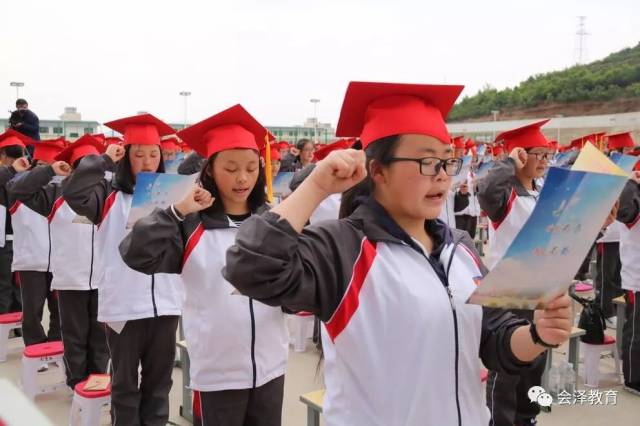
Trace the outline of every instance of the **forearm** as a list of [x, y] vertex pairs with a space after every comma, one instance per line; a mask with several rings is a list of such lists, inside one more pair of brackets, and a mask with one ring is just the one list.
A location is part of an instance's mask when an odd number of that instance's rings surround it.
[[521, 326], [515, 330], [511, 336], [510, 344], [512, 352], [517, 359], [523, 362], [531, 362], [544, 352], [547, 348], [534, 343], [530, 332], [530, 325]]

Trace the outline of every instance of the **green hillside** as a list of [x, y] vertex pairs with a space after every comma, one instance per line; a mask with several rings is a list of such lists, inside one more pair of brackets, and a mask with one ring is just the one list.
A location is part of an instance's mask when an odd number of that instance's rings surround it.
[[586, 102], [600, 102], [604, 103], [625, 98], [640, 98], [640, 42], [637, 46], [614, 53], [601, 60], [583, 65], [578, 65], [562, 70], [533, 76], [514, 87], [500, 90], [487, 86], [473, 96], [465, 97], [460, 103], [456, 104], [449, 116], [449, 121], [458, 121], [491, 115], [492, 110], [506, 111], [542, 107], [546, 105], [565, 105]]

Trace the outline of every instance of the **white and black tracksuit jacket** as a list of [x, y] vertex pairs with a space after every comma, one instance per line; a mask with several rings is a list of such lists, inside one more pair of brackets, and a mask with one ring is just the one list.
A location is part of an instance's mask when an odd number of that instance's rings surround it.
[[480, 380], [481, 360], [488, 368], [513, 374], [530, 365], [516, 359], [510, 348], [511, 335], [516, 328], [528, 322], [502, 310], [491, 309], [465, 303], [486, 270], [480, 261], [467, 233], [450, 229], [440, 221], [426, 221], [425, 225], [434, 242], [434, 251], [428, 254], [396, 224], [378, 203], [370, 199], [347, 218], [308, 226], [300, 235], [277, 214], [270, 212], [248, 218], [239, 229], [235, 245], [228, 250], [224, 276], [244, 294], [272, 306], [283, 306], [294, 311], [309, 311], [319, 316], [324, 324], [322, 334], [325, 359], [325, 381], [327, 389], [324, 406], [327, 425], [487, 425], [489, 418]]

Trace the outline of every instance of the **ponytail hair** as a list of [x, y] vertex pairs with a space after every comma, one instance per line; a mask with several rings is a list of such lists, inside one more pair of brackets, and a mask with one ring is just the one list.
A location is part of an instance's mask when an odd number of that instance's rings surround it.
[[386, 166], [390, 164], [394, 154], [397, 143], [400, 139], [400, 135], [394, 135], [379, 139], [369, 144], [365, 150], [366, 156], [366, 164], [367, 176], [358, 184], [343, 193], [339, 213], [339, 218], [349, 217], [361, 203], [373, 193], [374, 185], [373, 181], [370, 176], [370, 164], [374, 159], [379, 165]]

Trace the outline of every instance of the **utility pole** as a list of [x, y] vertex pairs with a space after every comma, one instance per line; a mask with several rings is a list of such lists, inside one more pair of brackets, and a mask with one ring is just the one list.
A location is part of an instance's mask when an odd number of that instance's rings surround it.
[[579, 23], [578, 24], [578, 30], [576, 34], [578, 37], [578, 57], [577, 64], [582, 64], [586, 59], [586, 38], [589, 34], [586, 29], [585, 24], [586, 16], [578, 16]]

